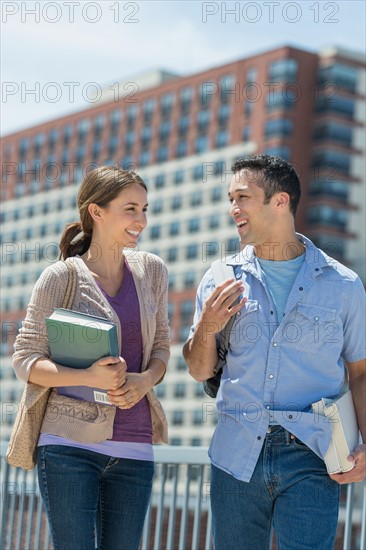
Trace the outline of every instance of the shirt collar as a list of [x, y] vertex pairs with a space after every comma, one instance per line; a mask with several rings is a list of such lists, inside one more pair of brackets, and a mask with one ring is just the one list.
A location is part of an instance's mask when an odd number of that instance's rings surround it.
[[[334, 264], [334, 260], [314, 245], [312, 241], [300, 233], [295, 233], [298, 239], [305, 247], [305, 261], [311, 269], [315, 270], [317, 275], [323, 268], [331, 266]], [[258, 275], [260, 271], [260, 267], [255, 254], [255, 249], [253, 245], [247, 245], [242, 251], [232, 256], [226, 257], [226, 265], [241, 266], [243, 270], [251, 272]]]

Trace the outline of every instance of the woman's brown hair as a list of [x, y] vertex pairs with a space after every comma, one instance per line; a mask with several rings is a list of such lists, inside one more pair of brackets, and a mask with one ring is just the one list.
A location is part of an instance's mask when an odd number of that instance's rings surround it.
[[92, 237], [93, 227], [93, 220], [89, 213], [88, 208], [89, 204], [94, 203], [103, 208], [116, 198], [123, 189], [135, 183], [141, 186], [147, 191], [147, 188], [141, 177], [134, 172], [124, 170], [111, 166], [102, 166], [88, 173], [82, 183], [77, 198], [80, 220], [67, 225], [61, 237], [60, 244], [60, 259], [65, 259], [72, 256], [84, 254], [89, 249]]

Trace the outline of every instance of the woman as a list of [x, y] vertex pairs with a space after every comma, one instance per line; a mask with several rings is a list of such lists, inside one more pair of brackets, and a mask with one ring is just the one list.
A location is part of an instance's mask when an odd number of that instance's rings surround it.
[[[20, 379], [53, 388], [42, 426], [37, 451], [37, 466], [40, 489], [47, 513], [55, 550], [117, 550], [138, 549], [152, 488], [153, 468], [152, 443], [167, 442], [167, 428], [164, 413], [152, 389], [164, 376], [169, 355], [169, 334], [167, 314], [167, 271], [162, 261], [154, 255], [136, 250], [138, 238], [146, 226], [147, 192], [145, 184], [137, 174], [112, 167], [101, 167], [89, 173], [83, 181], [78, 196], [80, 221], [66, 227], [60, 242], [61, 258], [76, 265], [77, 285], [72, 309], [113, 320], [117, 326], [121, 356], [100, 359], [84, 370], [69, 368], [54, 363], [50, 358], [44, 320], [62, 303], [67, 283], [68, 271], [64, 261], [60, 261], [46, 268], [35, 285], [24, 323], [16, 340], [13, 366]], [[110, 405], [77, 400], [77, 386], [86, 386], [108, 390]]]

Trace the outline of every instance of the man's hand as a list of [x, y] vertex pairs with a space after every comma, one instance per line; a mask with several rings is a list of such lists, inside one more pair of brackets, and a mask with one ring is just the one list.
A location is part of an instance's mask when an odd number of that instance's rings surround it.
[[363, 445], [358, 446], [355, 450], [348, 458], [349, 462], [354, 462], [355, 465], [353, 469], [349, 471], [344, 473], [334, 474], [330, 474], [330, 477], [335, 481], [340, 484], [346, 484], [354, 482], [359, 482], [364, 480], [366, 476], [366, 444], [361, 444]]
[[203, 326], [209, 327], [210, 333], [215, 334], [221, 331], [225, 326], [231, 317], [241, 310], [247, 299], [248, 298], [242, 298], [238, 304], [234, 305], [237, 300], [244, 289], [244, 287], [241, 281], [236, 281], [233, 279], [227, 279], [218, 285], [206, 301], [202, 311], [201, 322]]

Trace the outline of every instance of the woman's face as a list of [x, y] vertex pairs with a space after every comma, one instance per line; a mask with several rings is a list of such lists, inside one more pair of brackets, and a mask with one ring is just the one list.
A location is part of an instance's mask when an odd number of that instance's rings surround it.
[[94, 225], [93, 234], [95, 230], [103, 240], [109, 241], [109, 246], [117, 245], [123, 247], [135, 247], [138, 239], [141, 233], [145, 228], [147, 224], [147, 219], [146, 215], [147, 209], [147, 194], [144, 188], [137, 183], [133, 183], [121, 191], [118, 196], [114, 199], [105, 207], [99, 207], [99, 215], [97, 219], [94, 216]]

